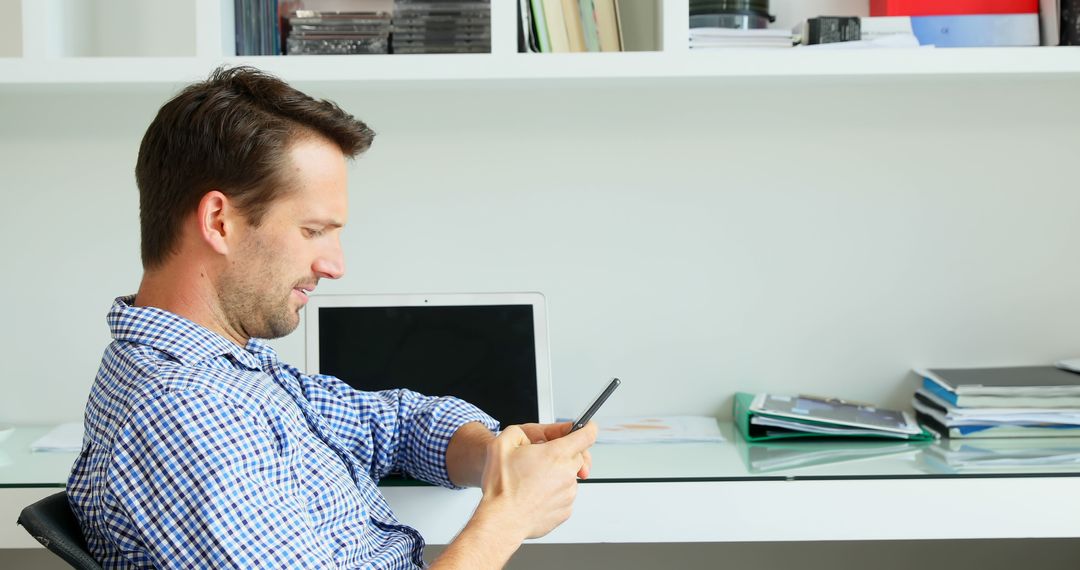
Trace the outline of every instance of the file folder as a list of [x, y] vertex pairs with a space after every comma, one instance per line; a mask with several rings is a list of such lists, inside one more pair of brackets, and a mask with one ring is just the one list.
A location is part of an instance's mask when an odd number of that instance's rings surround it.
[[[817, 433], [809, 431], [800, 431], [796, 429], [785, 429], [755, 425], [752, 420], [754, 416], [759, 414], [752, 407], [756, 394], [740, 392], [735, 394], [733, 409], [733, 419], [737, 429], [746, 441], [765, 441], [796, 438], [861, 438], [888, 439], [896, 441], [923, 441], [935, 439], [935, 435], [924, 427], [920, 426], [921, 433], [903, 435], [892, 433], [867, 431], [863, 433], [851, 433], [842, 435]], [[830, 427], [845, 427], [826, 420], [809, 419], [801, 421], [809, 427], [817, 426]]]

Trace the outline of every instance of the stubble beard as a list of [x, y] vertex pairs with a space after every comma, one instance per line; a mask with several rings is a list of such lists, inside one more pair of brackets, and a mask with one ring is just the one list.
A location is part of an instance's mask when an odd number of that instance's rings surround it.
[[218, 293], [224, 317], [232, 328], [248, 338], [273, 339], [284, 337], [297, 329], [300, 320], [299, 309], [290, 306], [294, 284], [282, 293], [275, 289], [283, 280], [274, 263], [272, 248], [263, 247], [262, 243], [252, 244], [246, 267], [235, 267], [221, 278]]
[[275, 339], [283, 337], [294, 331], [299, 325], [299, 308], [290, 308], [291, 288], [283, 295], [266, 286], [251, 282], [243, 283], [228, 283], [229, 279], [223, 280], [220, 295], [223, 310], [231, 326], [249, 338]]

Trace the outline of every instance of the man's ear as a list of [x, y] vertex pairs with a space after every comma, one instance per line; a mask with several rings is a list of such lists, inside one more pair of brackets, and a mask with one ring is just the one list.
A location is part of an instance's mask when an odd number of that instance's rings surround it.
[[233, 219], [237, 213], [227, 197], [221, 191], [213, 190], [206, 193], [199, 202], [196, 214], [200, 238], [212, 249], [222, 255], [228, 254], [228, 244], [235, 227]]

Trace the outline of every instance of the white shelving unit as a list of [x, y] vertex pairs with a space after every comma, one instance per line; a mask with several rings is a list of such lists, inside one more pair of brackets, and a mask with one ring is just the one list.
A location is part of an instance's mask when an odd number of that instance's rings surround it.
[[986, 49], [790, 52], [740, 50], [705, 54], [656, 52], [599, 54], [496, 54], [379, 56], [226, 57], [106, 58], [69, 57], [45, 59], [20, 58], [0, 59], [0, 85], [41, 85], [187, 82], [203, 78], [208, 70], [221, 63], [253, 65], [292, 81], [369, 82], [402, 81], [663, 78], [846, 76], [966, 75], [1080, 74], [1080, 48], [1004, 48]]
[[[22, 57], [0, 58], [0, 85], [65, 85], [187, 82], [205, 77], [206, 71], [222, 63], [255, 65], [293, 81], [346, 82], [567, 79], [887, 76], [1080, 74], [1080, 48], [1015, 48], [879, 50], [736, 50], [696, 54], [687, 49], [687, 0], [664, 0], [659, 12], [662, 52], [643, 52], [575, 54], [516, 54], [516, 10], [514, 2], [498, 0], [492, 2], [493, 37], [491, 54], [447, 55], [327, 56], [238, 58], [232, 55], [233, 8], [231, 0], [197, 0], [179, 5], [159, 0], [134, 3], [130, 0], [105, 4], [102, 0], [21, 0]], [[153, 20], [156, 13], [171, 17], [166, 40], [157, 39], [139, 26]], [[142, 36], [121, 38], [129, 48], [115, 48], [121, 41], [114, 38], [104, 47], [102, 37], [113, 35], [113, 28]], [[140, 20], [130, 27], [110, 24], [115, 18], [95, 12], [103, 11]]]

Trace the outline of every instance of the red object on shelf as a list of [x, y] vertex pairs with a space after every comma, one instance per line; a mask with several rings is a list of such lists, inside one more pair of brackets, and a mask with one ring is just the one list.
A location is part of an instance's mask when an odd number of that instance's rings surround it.
[[1006, 14], [1039, 13], [1039, 0], [870, 0], [870, 16], [920, 16], [943, 15], [987, 14]]

